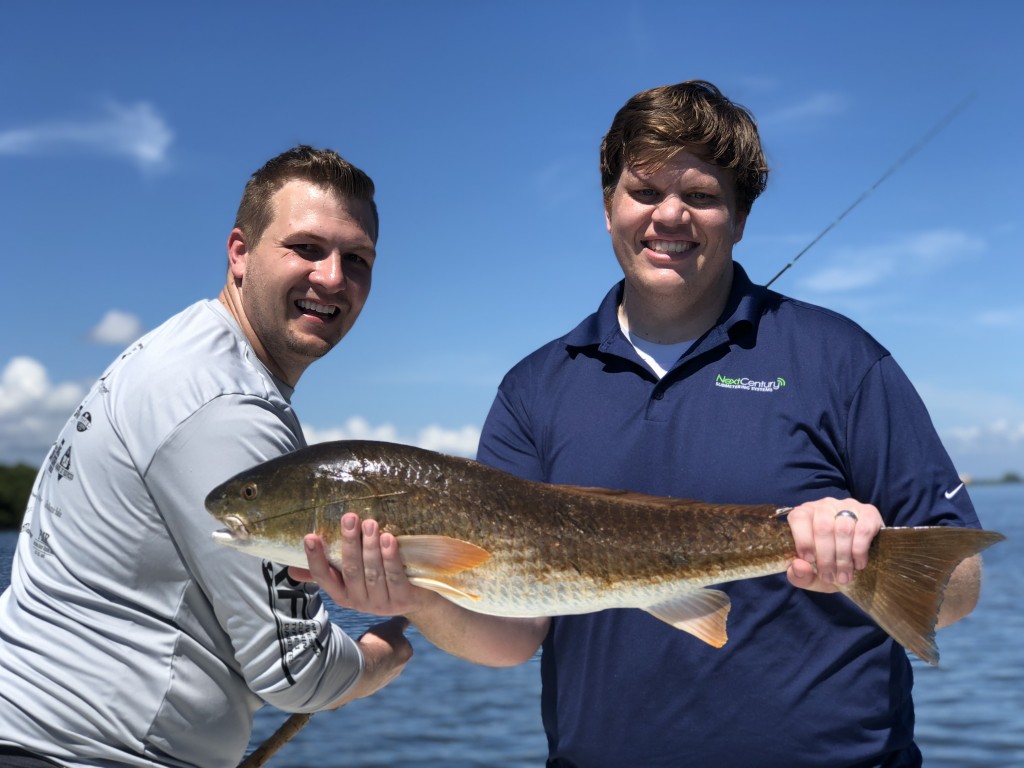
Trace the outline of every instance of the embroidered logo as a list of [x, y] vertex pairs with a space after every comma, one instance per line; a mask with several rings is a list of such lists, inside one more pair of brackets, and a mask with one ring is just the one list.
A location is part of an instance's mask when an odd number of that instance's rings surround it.
[[775, 392], [787, 387], [787, 382], [781, 377], [776, 377], [774, 381], [768, 380], [758, 380], [747, 377], [739, 377], [733, 378], [719, 373], [716, 377], [715, 386], [723, 388], [759, 392]]

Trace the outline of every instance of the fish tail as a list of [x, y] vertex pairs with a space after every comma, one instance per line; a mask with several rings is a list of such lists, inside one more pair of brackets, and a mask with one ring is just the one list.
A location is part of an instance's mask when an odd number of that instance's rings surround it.
[[892, 637], [904, 647], [929, 664], [938, 665], [939, 654], [935, 639], [935, 629], [945, 589], [951, 575], [961, 561], [1006, 538], [999, 533], [975, 529], [939, 526], [940, 527], [890, 528], [881, 530], [872, 543], [868, 566], [857, 574], [851, 583], [840, 590], [870, 616]]

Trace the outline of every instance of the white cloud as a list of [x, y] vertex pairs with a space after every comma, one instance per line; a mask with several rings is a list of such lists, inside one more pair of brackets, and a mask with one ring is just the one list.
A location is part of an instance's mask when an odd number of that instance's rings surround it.
[[323, 429], [304, 425], [305, 437], [310, 444], [339, 440], [374, 440], [411, 445], [448, 454], [469, 457], [475, 456], [480, 434], [480, 429], [466, 425], [460, 429], [450, 429], [435, 425], [428, 426], [412, 436], [400, 434], [398, 428], [390, 424], [372, 426], [362, 417], [352, 417], [343, 426]]
[[134, 341], [141, 335], [142, 327], [138, 318], [134, 315], [116, 310], [109, 310], [97, 325], [88, 334], [89, 341], [100, 344], [124, 346]]
[[45, 369], [39, 362], [27, 357], [15, 357], [10, 360], [0, 374], [0, 463], [10, 464], [24, 462], [34, 465], [40, 463], [56, 435], [84, 395], [85, 389], [78, 384], [68, 383], [54, 385], [50, 382]]
[[[86, 386], [68, 382], [57, 384], [51, 382], [43, 365], [29, 357], [13, 357], [0, 372], [0, 464], [28, 463], [33, 466], [41, 463], [58, 433], [85, 395]], [[471, 457], [475, 456], [480, 433], [478, 428], [468, 425], [458, 429], [449, 429], [433, 424], [412, 435], [402, 434], [392, 423], [374, 426], [361, 417], [353, 417], [340, 427], [321, 429], [308, 426], [304, 428], [307, 441], [312, 444], [332, 440], [360, 439], [402, 443], [450, 454]]]
[[988, 327], [1007, 328], [1012, 328], [1024, 326], [1024, 308], [1018, 307], [1006, 307], [1002, 308], [993, 308], [985, 311], [977, 315], [975, 319], [977, 324]]
[[760, 126], [783, 124], [815, 119], [843, 113], [846, 109], [847, 101], [845, 97], [839, 94], [830, 92], [820, 92], [811, 95], [802, 101], [763, 115], [757, 120]]
[[16, 155], [46, 153], [71, 149], [84, 150], [128, 158], [143, 170], [158, 170], [166, 165], [173, 132], [159, 113], [147, 102], [125, 105], [107, 101], [102, 107], [102, 114], [95, 118], [74, 120], [57, 120], [24, 127], [0, 131], [0, 154]]
[[941, 434], [943, 442], [959, 471], [977, 477], [988, 479], [1001, 477], [1009, 471], [1024, 476], [1024, 422], [1001, 419], [982, 426], [968, 426], [943, 430]]
[[958, 230], [939, 229], [919, 232], [897, 237], [891, 242], [862, 247], [842, 249], [831, 254], [823, 267], [803, 278], [798, 285], [804, 290], [823, 293], [835, 293], [858, 290], [883, 283], [893, 275], [910, 273], [921, 274], [932, 272], [958, 259], [973, 257], [982, 253], [986, 246], [986, 241]]

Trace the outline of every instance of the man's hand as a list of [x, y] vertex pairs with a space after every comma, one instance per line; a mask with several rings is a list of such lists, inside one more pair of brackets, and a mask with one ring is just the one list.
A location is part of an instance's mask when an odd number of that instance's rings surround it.
[[389, 533], [382, 533], [376, 520], [360, 520], [355, 513], [347, 513], [341, 517], [341, 572], [330, 565], [321, 539], [313, 533], [304, 538], [309, 569], [290, 567], [289, 572], [293, 579], [316, 582], [337, 605], [364, 613], [385, 616], [408, 616], [430, 602], [442, 599], [434, 593], [413, 586], [409, 581], [399, 553], [396, 537]]
[[341, 571], [335, 569], [328, 559], [321, 539], [313, 534], [305, 536], [308, 569], [289, 567], [290, 576], [296, 580], [316, 582], [339, 606], [370, 614], [408, 617], [430, 642], [449, 653], [472, 662], [492, 666], [509, 666], [522, 663], [533, 657], [548, 632], [549, 618], [512, 618], [491, 616], [469, 611], [447, 600], [437, 593], [411, 584], [406, 575], [395, 536], [381, 532], [375, 520], [359, 520], [355, 513], [347, 513], [341, 517]]
[[817, 501], [805, 503], [788, 512], [788, 520], [796, 546], [797, 558], [790, 565], [786, 573], [793, 586], [820, 592], [834, 592], [852, 580], [856, 571], [866, 568], [870, 544], [884, 524], [876, 507], [849, 499], [825, 498]]

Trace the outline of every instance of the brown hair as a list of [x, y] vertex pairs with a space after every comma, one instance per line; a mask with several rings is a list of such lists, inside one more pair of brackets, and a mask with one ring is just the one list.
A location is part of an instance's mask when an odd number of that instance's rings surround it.
[[349, 198], [369, 202], [372, 211], [374, 232], [370, 233], [375, 242], [379, 231], [379, 218], [374, 200], [375, 184], [367, 174], [341, 157], [337, 152], [327, 149], [316, 149], [307, 145], [298, 145], [269, 160], [251, 176], [246, 184], [236, 216], [235, 225], [250, 239], [250, 247], [257, 244], [273, 218], [272, 197], [286, 183], [293, 180], [305, 180], [317, 186], [330, 190], [340, 198]]
[[655, 167], [668, 161], [680, 151], [687, 150], [708, 163], [733, 170], [736, 184], [736, 202], [739, 212], [749, 213], [754, 201], [766, 188], [768, 169], [754, 117], [746, 108], [729, 100], [711, 83], [699, 79], [676, 84], [658, 87], [635, 94], [617, 113], [601, 144], [600, 161], [605, 206], [609, 205], [622, 171], [626, 166]]

